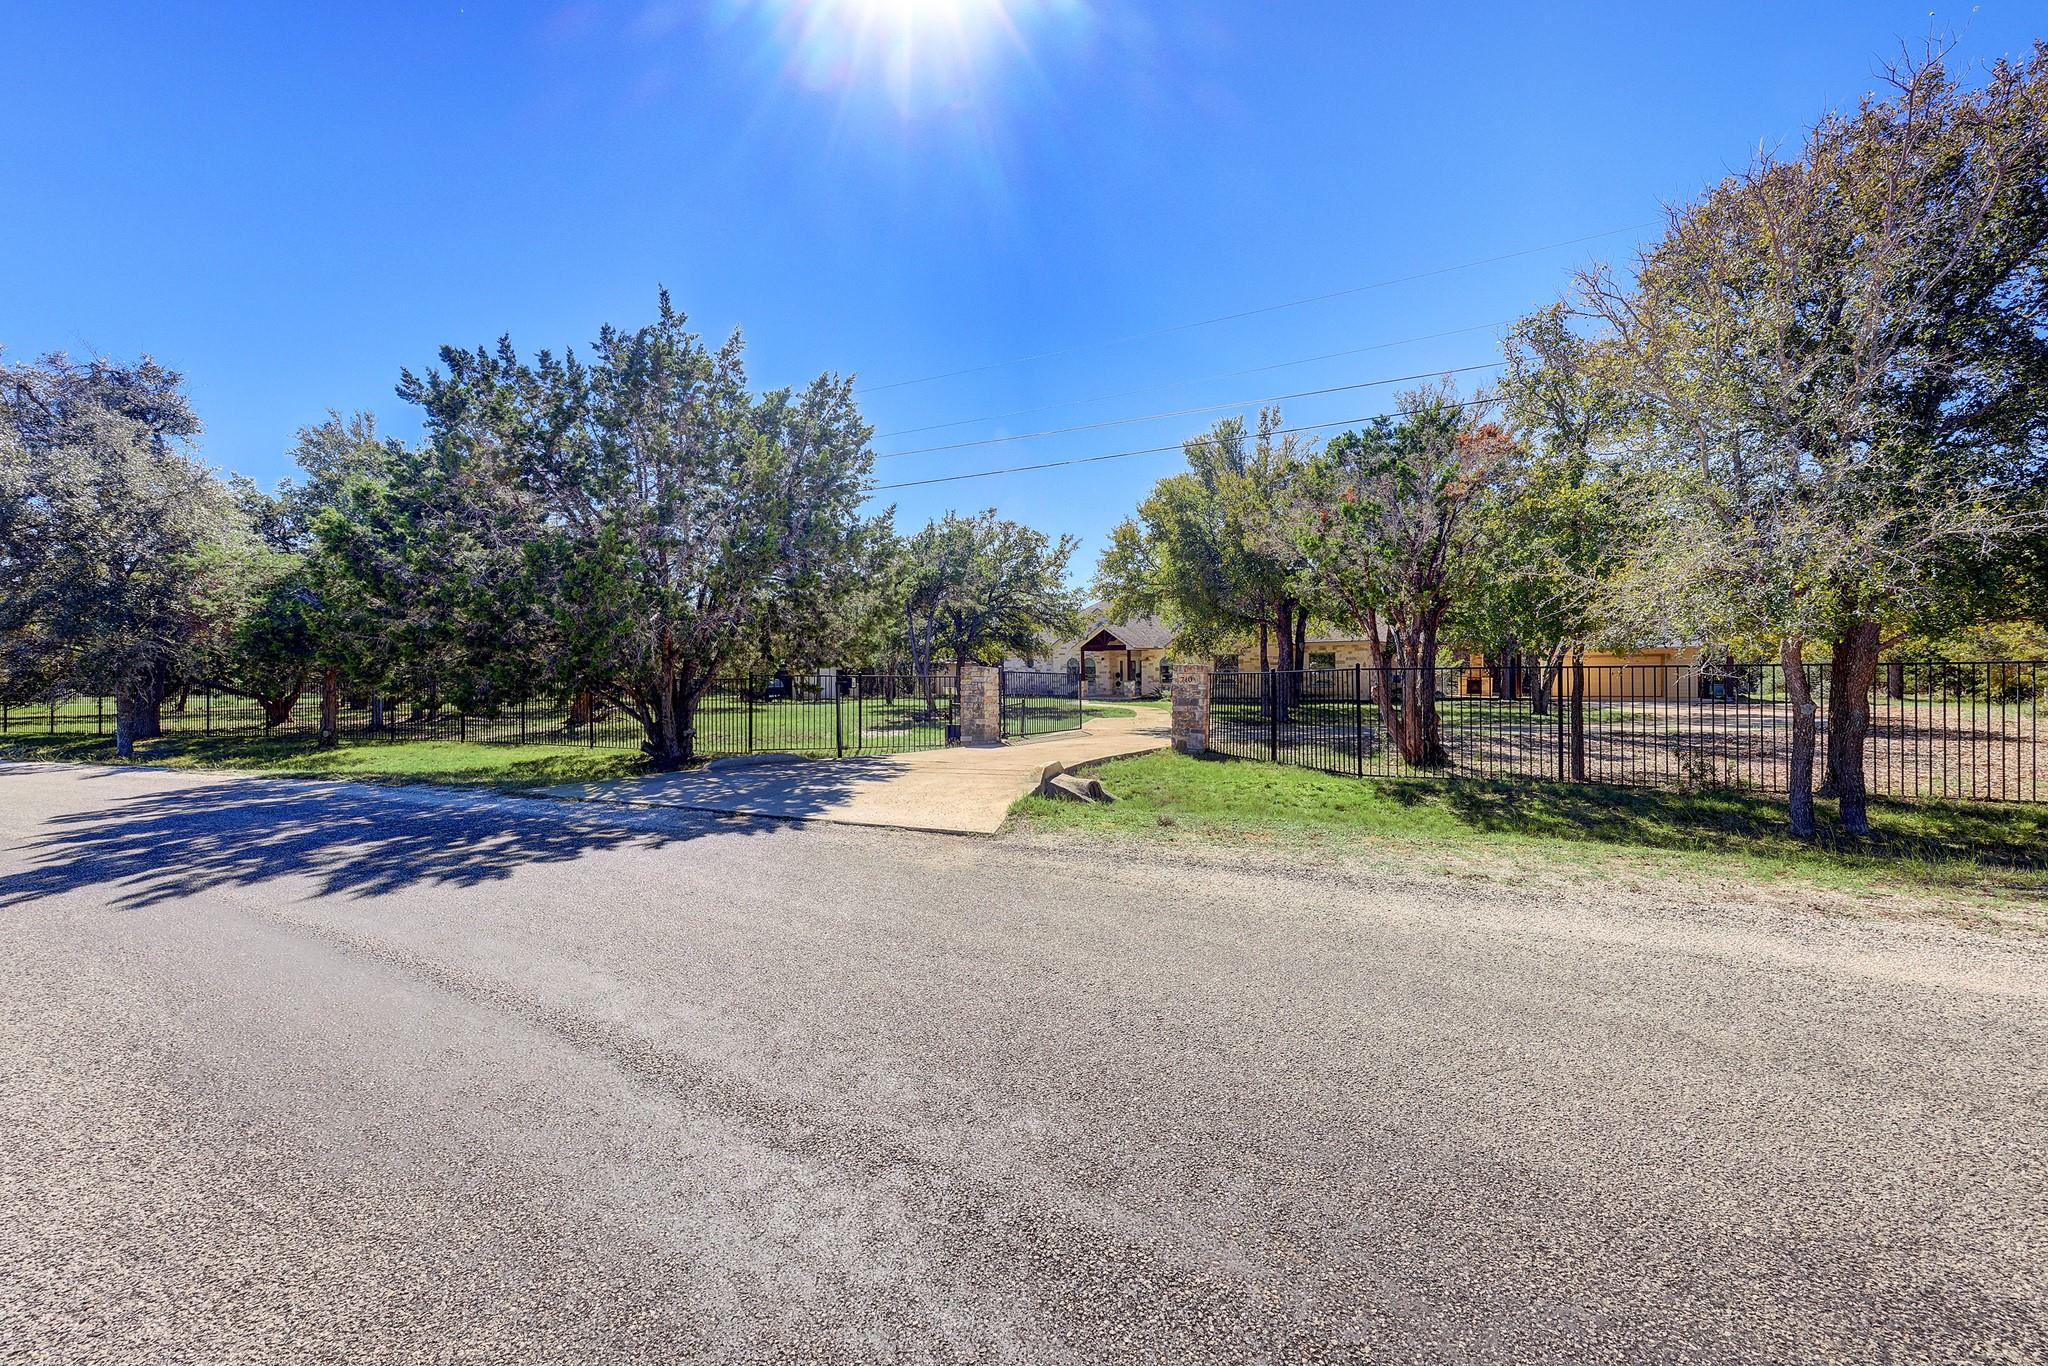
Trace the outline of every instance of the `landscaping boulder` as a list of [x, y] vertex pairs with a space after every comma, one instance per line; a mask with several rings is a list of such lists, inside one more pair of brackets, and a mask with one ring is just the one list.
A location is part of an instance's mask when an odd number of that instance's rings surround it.
[[1046, 779], [1041, 787], [1041, 794], [1054, 799], [1090, 803], [1108, 803], [1114, 800], [1104, 789], [1099, 780], [1092, 777], [1062, 772]]

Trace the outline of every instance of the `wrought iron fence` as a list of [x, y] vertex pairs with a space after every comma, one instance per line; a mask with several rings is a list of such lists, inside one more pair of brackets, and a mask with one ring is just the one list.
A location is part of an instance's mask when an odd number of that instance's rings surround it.
[[[846, 756], [934, 749], [958, 741], [957, 694], [951, 670], [935, 668], [927, 679], [905, 674], [826, 670], [797, 676], [719, 679], [699, 698], [693, 717], [692, 752], [700, 757], [769, 752]], [[615, 703], [593, 698], [529, 699], [466, 709], [430, 699], [345, 694], [338, 718], [340, 735], [362, 741], [536, 744], [639, 751], [647, 733], [638, 719]], [[259, 733], [307, 736], [317, 731], [320, 706], [318, 695], [304, 696], [273, 713], [254, 700], [202, 687], [165, 698], [160, 717], [167, 735]], [[0, 735], [113, 735], [116, 709], [109, 697], [58, 695], [27, 704], [0, 705]]]
[[1080, 680], [1062, 672], [1005, 670], [1001, 673], [1002, 693], [1002, 733], [1005, 738], [1017, 738], [1081, 728], [1085, 720]]
[[[1543, 779], [1671, 788], [1728, 788], [1778, 794], [1787, 789], [1793, 722], [1781, 665], [1587, 665], [1578, 704], [1571, 702], [1571, 670], [1541, 699], [1531, 670], [1516, 695], [1500, 696], [1490, 675], [1467, 667], [1384, 672], [1363, 668], [1217, 673], [1212, 685], [1211, 746], [1219, 752], [1361, 777], [1418, 778], [1446, 776]], [[2032, 662], [1881, 664], [1863, 702], [1870, 714], [1863, 756], [1868, 791], [1879, 796], [2025, 802], [2043, 801], [2043, 710], [2048, 701], [2048, 665]], [[1405, 687], [1427, 688], [1434, 695], [1444, 766], [1410, 764], [1390, 736], [1381, 703], [1399, 711]], [[1816, 781], [1823, 781], [1835, 707], [1828, 665], [1805, 666], [1817, 711]]]

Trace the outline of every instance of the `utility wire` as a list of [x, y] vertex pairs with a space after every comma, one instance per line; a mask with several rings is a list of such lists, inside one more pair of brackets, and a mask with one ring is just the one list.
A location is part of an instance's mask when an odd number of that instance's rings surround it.
[[[979, 471], [873, 485], [869, 491], [875, 492], [986, 478], [1009, 474], [1075, 466], [1139, 457], [1182, 450], [1185, 442], [1168, 445]], [[1396, 418], [1409, 415], [1413, 410], [1398, 410], [1320, 423], [1299, 425], [1274, 429], [1269, 435], [1285, 435], [1370, 422], [1383, 418]], [[1485, 397], [1453, 402], [1445, 406], [1461, 409], [1492, 404], [1496, 399]]]
[[992, 437], [878, 454], [875, 459], [888, 459], [1020, 441], [1225, 410], [1277, 403], [1483, 370], [1500, 369], [1506, 361], [1490, 362], [1428, 371], [1261, 398], [1246, 399], [1137, 416], [1118, 418], [1054, 429]]
[[1471, 260], [1319, 294], [1088, 343], [1014, 357], [939, 373], [858, 388], [856, 393], [872, 393], [983, 372], [1022, 363], [1051, 358], [1242, 319], [1505, 261], [1647, 228], [1655, 225], [1646, 223], [1626, 226], [1483, 258]]
[[1042, 404], [1027, 408], [930, 424], [878, 434], [875, 439], [882, 440], [1044, 412], [1222, 379], [1235, 378], [1407, 345], [1511, 326], [1515, 319], [1498, 321], [1394, 340], [1293, 360], [1187, 378], [1163, 381], [1115, 392]]

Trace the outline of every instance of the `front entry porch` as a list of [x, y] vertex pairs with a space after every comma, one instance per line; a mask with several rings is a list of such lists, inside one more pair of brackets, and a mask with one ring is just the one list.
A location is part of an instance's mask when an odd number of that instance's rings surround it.
[[1170, 669], [1164, 649], [1136, 646], [1119, 637], [1111, 628], [1102, 628], [1081, 644], [1079, 656], [1088, 696], [1098, 698], [1132, 698], [1161, 695], [1170, 683]]

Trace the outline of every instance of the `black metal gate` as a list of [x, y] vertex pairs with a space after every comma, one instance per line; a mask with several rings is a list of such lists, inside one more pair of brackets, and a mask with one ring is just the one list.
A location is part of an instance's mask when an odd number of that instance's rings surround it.
[[1002, 733], [1005, 738], [1018, 738], [1081, 728], [1084, 719], [1079, 678], [1056, 672], [1003, 670], [1002, 675]]
[[957, 702], [951, 669], [936, 668], [923, 680], [913, 674], [826, 671], [774, 678], [721, 681], [700, 700], [695, 717], [695, 753], [706, 756], [771, 752], [845, 756], [936, 749], [959, 741]]

